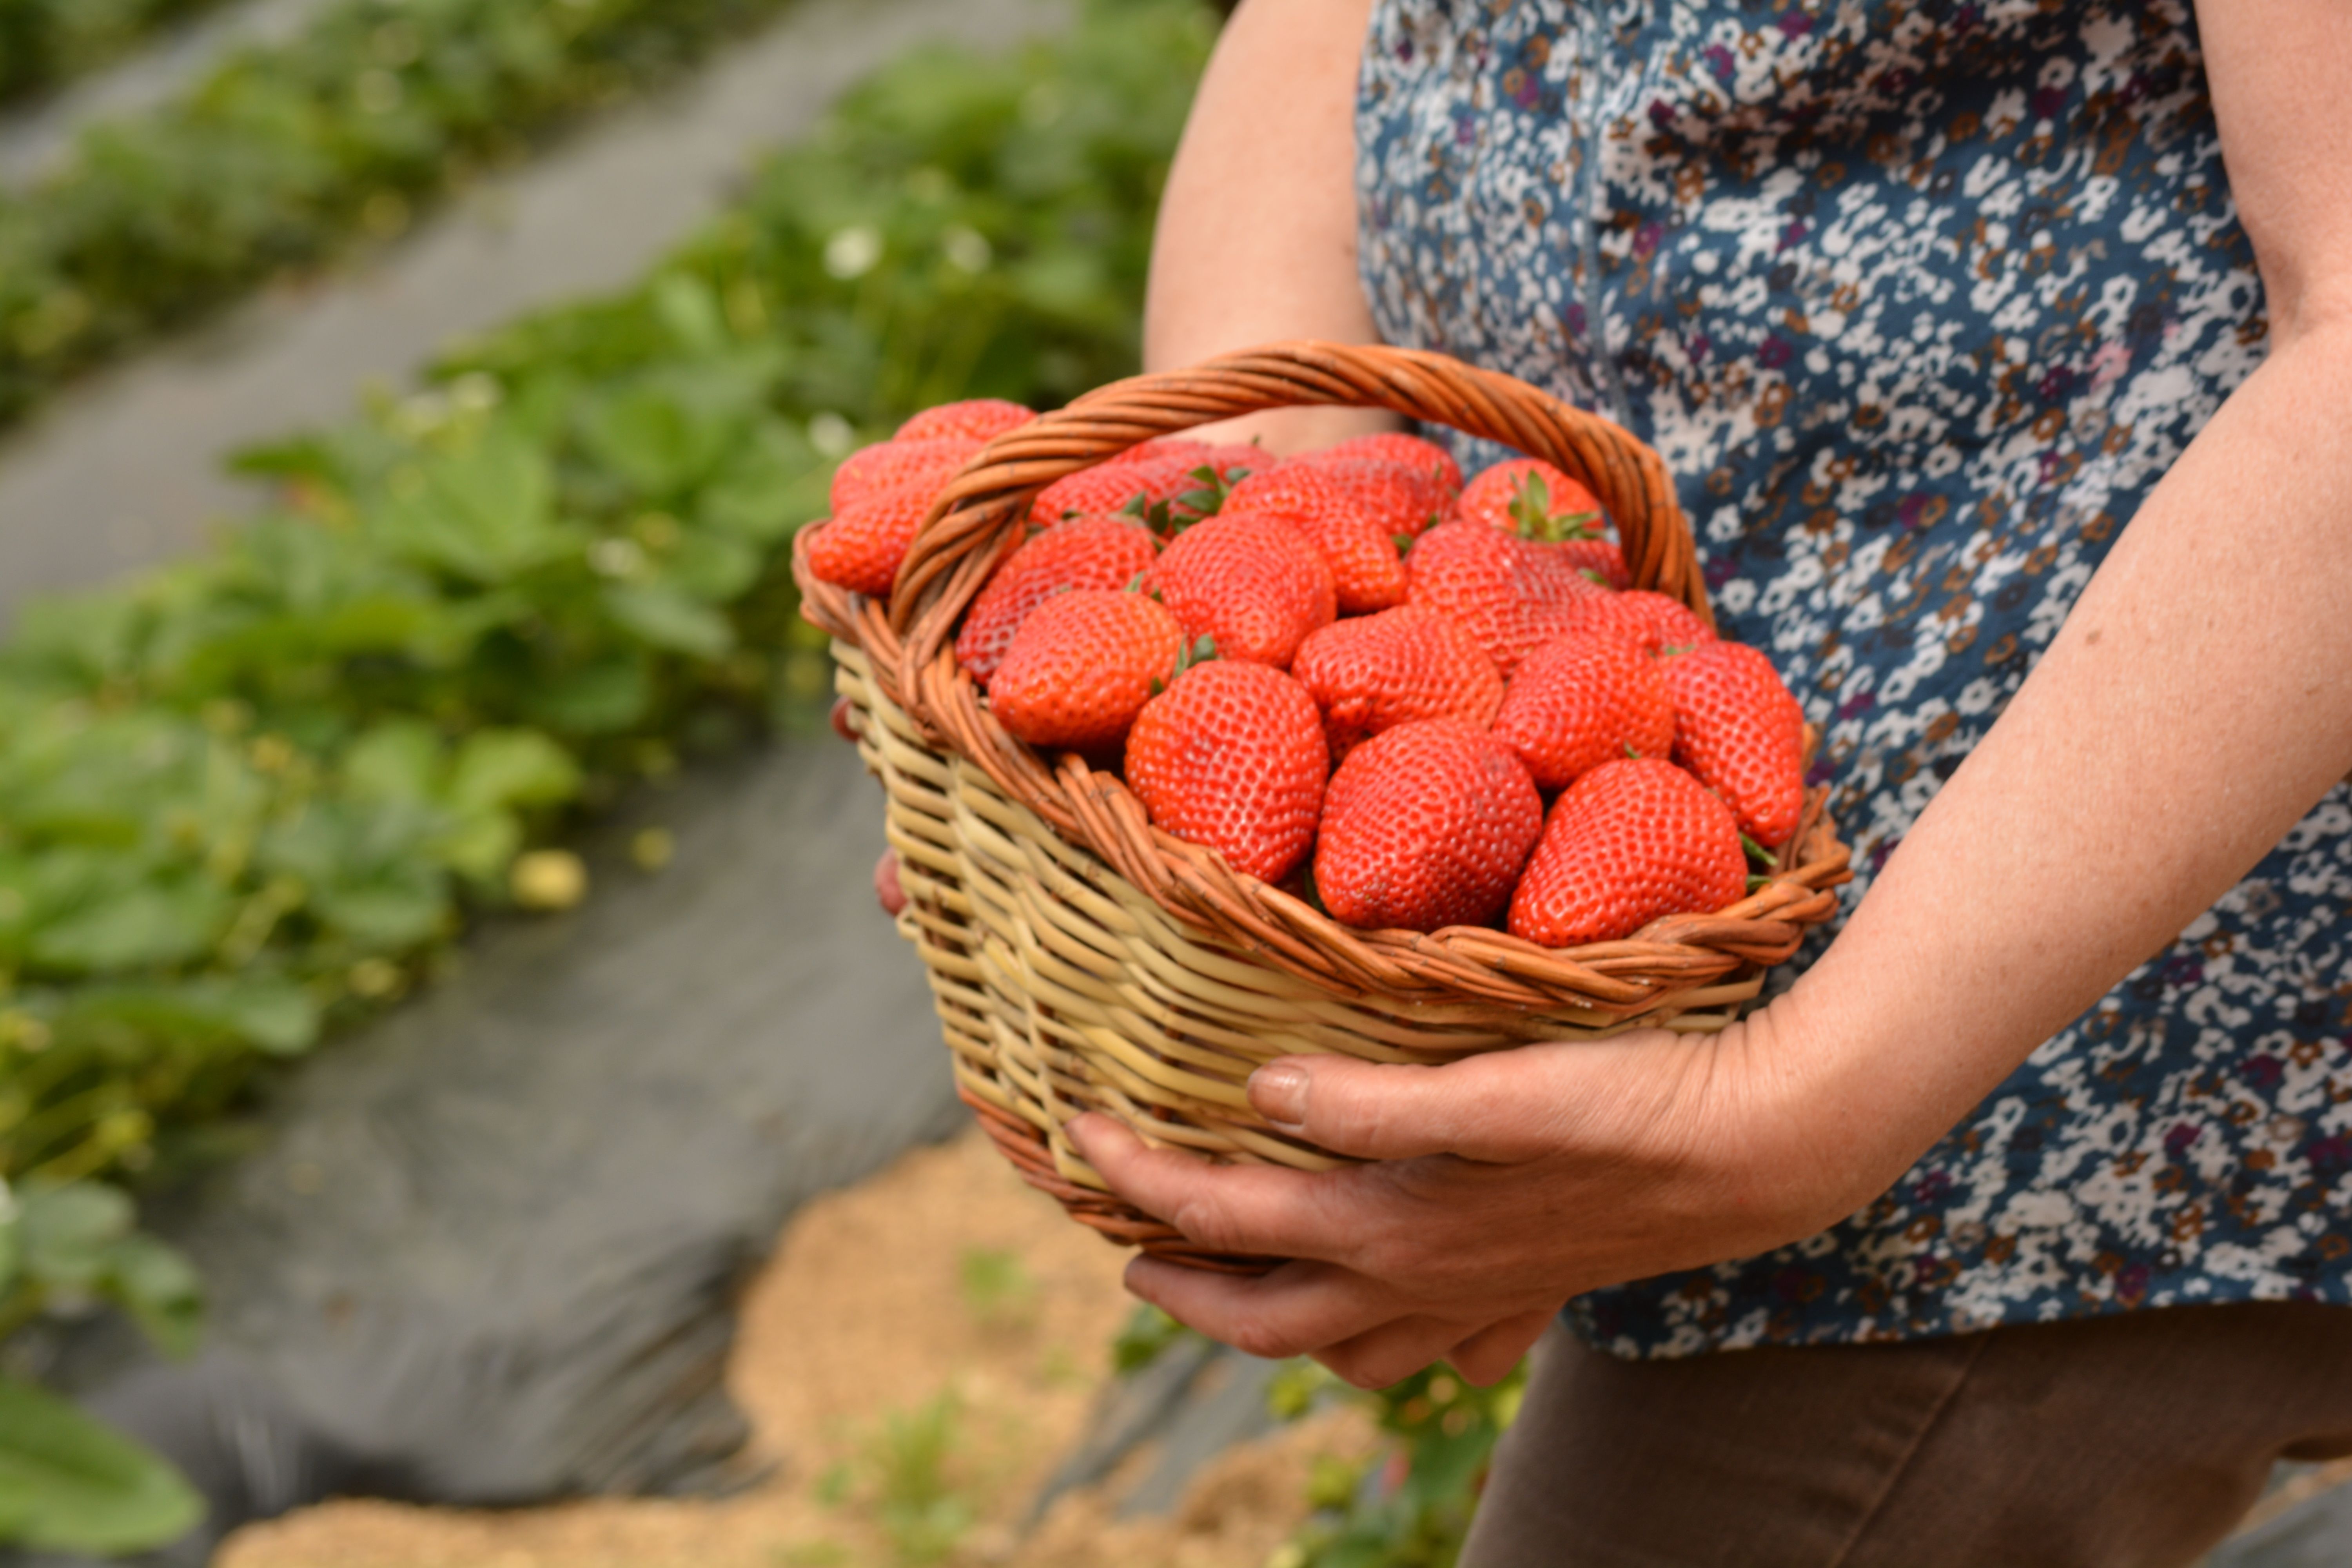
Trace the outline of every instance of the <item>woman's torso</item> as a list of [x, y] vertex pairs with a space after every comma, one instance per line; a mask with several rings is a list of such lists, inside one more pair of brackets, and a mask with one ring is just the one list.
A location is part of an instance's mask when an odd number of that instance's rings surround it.
[[[1859, 889], [2002, 708], [2147, 492], [2263, 353], [2263, 294], [2225, 181], [2194, 32], [2184, 4], [1726, 0], [1379, 0], [1366, 49], [1359, 110], [1362, 270], [1383, 335], [1510, 372], [1616, 418], [1658, 447], [1677, 477], [1727, 633], [1767, 648], [1826, 735], [1819, 769], [1857, 857]], [[1748, 1343], [1904, 1337], [2181, 1301], [2352, 1296], [2351, 1242], [2332, 1198], [2352, 1154], [2352, 991], [2336, 912], [2352, 905], [2352, 802], [2340, 786], [2240, 888], [2017, 1072], [1875, 1205], [1821, 1238], [1759, 1259], [1596, 1294], [1576, 1307], [1587, 1334], [1622, 1354], [1669, 1354]]]

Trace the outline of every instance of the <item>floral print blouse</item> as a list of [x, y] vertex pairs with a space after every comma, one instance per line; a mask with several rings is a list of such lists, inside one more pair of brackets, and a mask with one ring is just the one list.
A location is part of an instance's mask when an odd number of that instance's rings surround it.
[[[1826, 736], [1818, 771], [1856, 856], [1857, 894], [2017, 688], [2147, 491], [2264, 352], [2264, 299], [2224, 174], [2192, 17], [2181, 0], [1378, 0], [1361, 68], [1358, 132], [1362, 278], [1384, 337], [1505, 370], [1611, 416], [1657, 447], [1678, 479], [1727, 634], [1766, 648]], [[1767, 1256], [1588, 1295], [1570, 1313], [1587, 1339], [1622, 1356], [1667, 1356], [1749, 1345], [1884, 1341], [2186, 1303], [2352, 1297], [2352, 984], [2343, 917], [2352, 902], [2352, 796], [2339, 784], [2239, 887], [2030, 1059], [1875, 1203], [1827, 1233]]]

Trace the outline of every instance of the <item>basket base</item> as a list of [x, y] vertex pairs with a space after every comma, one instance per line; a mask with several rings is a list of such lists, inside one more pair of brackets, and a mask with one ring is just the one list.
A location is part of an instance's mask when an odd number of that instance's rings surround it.
[[1261, 1276], [1281, 1266], [1284, 1258], [1219, 1253], [1201, 1247], [1167, 1225], [1149, 1217], [1116, 1197], [1074, 1183], [1060, 1174], [1048, 1144], [1038, 1130], [958, 1087], [958, 1094], [1002, 1154], [1028, 1184], [1057, 1200], [1071, 1217], [1118, 1247], [1137, 1248], [1146, 1254], [1203, 1270], [1239, 1276]]

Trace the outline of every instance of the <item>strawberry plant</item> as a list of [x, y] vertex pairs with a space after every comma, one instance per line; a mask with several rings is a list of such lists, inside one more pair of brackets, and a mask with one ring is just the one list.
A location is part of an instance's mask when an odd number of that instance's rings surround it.
[[0, 109], [15, 106], [119, 58], [164, 27], [217, 6], [223, 0], [0, 0]]
[[[786, 561], [794, 527], [825, 511], [834, 461], [917, 408], [967, 391], [1044, 407], [1132, 369], [1150, 215], [1213, 24], [1188, 0], [1101, 0], [1066, 37], [1005, 58], [924, 50], [887, 68], [758, 174], [740, 205], [629, 291], [537, 314], [455, 350], [419, 394], [239, 458], [277, 497], [206, 553], [107, 590], [28, 609], [0, 653], [0, 1327], [110, 1300], [173, 1343], [194, 1331], [194, 1285], [184, 1265], [133, 1228], [127, 1190], [166, 1180], [197, 1156], [201, 1123], [234, 1110], [261, 1075], [426, 981], [477, 910], [550, 901], [548, 845], [638, 777], [669, 771], [683, 753], [809, 715], [829, 682], [822, 639], [800, 622]], [[0, 1537], [76, 1542], [75, 1521], [144, 1519], [149, 1540], [176, 1532], [169, 1482], [102, 1441], [63, 1503], [28, 1513], [0, 1486]], [[489, 0], [416, 0], [366, 14], [430, 31], [463, 13], [482, 27], [473, 81], [489, 115], [508, 37]], [[77, 1440], [38, 1395], [0, 1383], [0, 1473], [20, 1427], [70, 1448]], [[587, 30], [652, 8], [604, 0], [583, 6], [515, 8]], [[148, 1511], [56, 1515], [110, 1489]], [[24, 232], [0, 213], [0, 258]]]

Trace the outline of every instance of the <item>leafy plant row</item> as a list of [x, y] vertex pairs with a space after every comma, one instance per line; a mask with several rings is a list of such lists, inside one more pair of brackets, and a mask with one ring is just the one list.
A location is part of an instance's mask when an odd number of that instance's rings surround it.
[[[578, 816], [689, 754], [799, 713], [830, 684], [823, 646], [799, 620], [786, 563], [793, 529], [819, 513], [834, 461], [928, 402], [992, 394], [1047, 406], [1130, 370], [1152, 212], [1214, 21], [1192, 0], [1097, 0], [1069, 35], [1010, 57], [925, 50], [884, 68], [808, 139], [768, 162], [739, 205], [631, 291], [539, 314], [452, 351], [422, 393], [241, 459], [278, 498], [204, 555], [98, 594], [30, 608], [0, 659], [0, 1330], [111, 1298], [174, 1340], [193, 1331], [194, 1284], [174, 1257], [137, 1233], [126, 1192], [182, 1169], [269, 1062], [297, 1056], [424, 981], [473, 914], [523, 896], [560, 901], [578, 870], [551, 849]], [[0, 1451], [0, 1536], [99, 1545], [89, 1511], [34, 1505]], [[422, 29], [459, 8], [412, 0], [394, 11]]]
[[120, 58], [163, 28], [217, 6], [223, 0], [0, 0], [0, 110], [13, 107]]
[[[397, 235], [420, 206], [527, 153], [533, 137], [673, 76], [782, 7], [787, 0], [343, 0], [326, 8], [292, 41], [238, 51], [183, 96], [152, 110], [91, 126], [63, 167], [24, 193], [0, 193], [0, 426], [22, 417], [67, 379], [282, 275], [316, 267], [359, 240]], [[66, 15], [117, 10], [134, 0], [0, 0], [0, 7]], [[194, 0], [135, 0], [153, 10]]]

